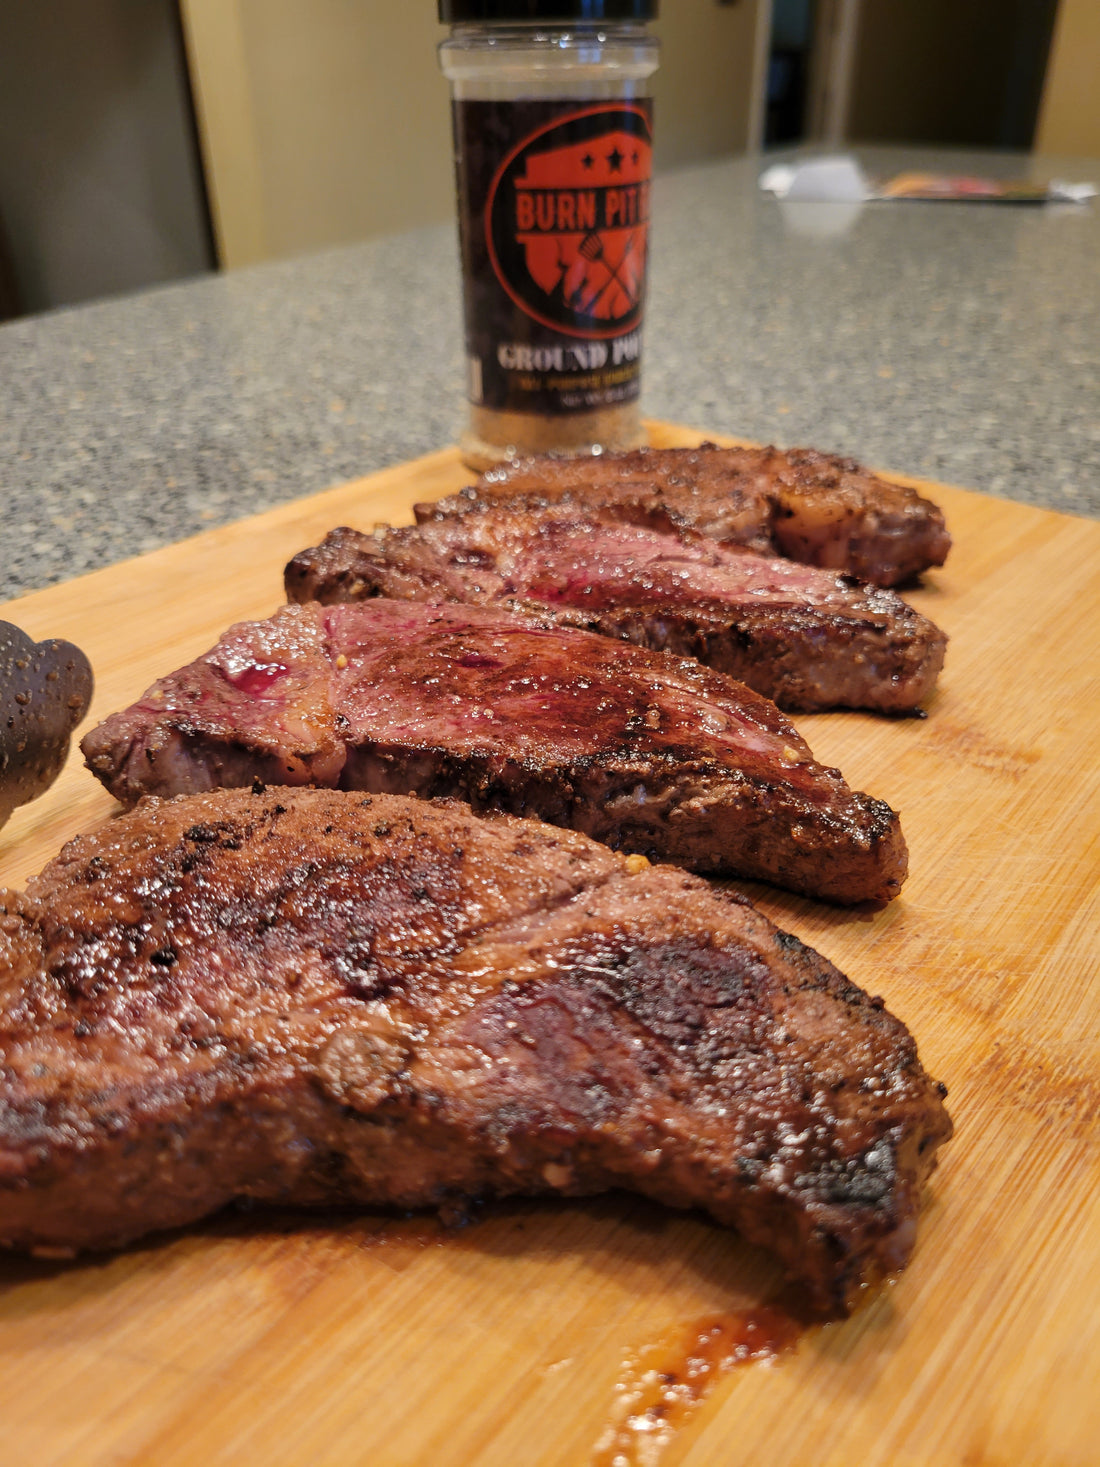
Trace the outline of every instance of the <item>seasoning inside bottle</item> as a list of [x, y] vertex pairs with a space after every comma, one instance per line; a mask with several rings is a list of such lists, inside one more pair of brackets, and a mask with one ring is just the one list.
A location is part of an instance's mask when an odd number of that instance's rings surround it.
[[652, 0], [440, 0], [439, 17], [452, 27], [439, 52], [452, 88], [459, 226], [463, 276], [469, 424], [461, 444], [464, 463], [477, 470], [529, 453], [593, 454], [643, 443], [639, 409], [652, 154], [652, 103], [648, 87], [657, 65], [657, 42], [644, 28], [658, 8]]

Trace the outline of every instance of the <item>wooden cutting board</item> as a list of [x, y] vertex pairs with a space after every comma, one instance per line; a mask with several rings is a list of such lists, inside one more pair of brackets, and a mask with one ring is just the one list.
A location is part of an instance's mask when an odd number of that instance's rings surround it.
[[[797, 720], [819, 758], [901, 810], [913, 871], [902, 898], [872, 919], [756, 887], [758, 904], [884, 998], [915, 1032], [927, 1068], [947, 1083], [958, 1136], [944, 1151], [912, 1266], [846, 1322], [808, 1328], [786, 1354], [719, 1372], [699, 1406], [666, 1432], [627, 1432], [627, 1462], [723, 1467], [1083, 1467], [1100, 1459], [1100, 1231], [1097, 836], [1100, 525], [931, 484], [956, 540], [950, 562], [910, 599], [950, 633], [948, 663], [927, 720], [894, 722], [850, 713]], [[0, 1258], [0, 1464], [123, 1464], [358, 1464], [382, 1467], [608, 1463], [642, 1361], [675, 1370], [693, 1336], [713, 1323], [742, 1332], [777, 1283], [771, 1261], [719, 1228], [622, 1197], [581, 1204], [516, 1204], [452, 1236], [431, 1220], [238, 1214], [112, 1257], [67, 1266]], [[93, 721], [134, 699], [155, 677], [204, 651], [231, 620], [267, 615], [279, 604], [283, 561], [335, 524], [408, 520], [412, 501], [448, 493], [469, 479], [450, 449], [0, 607], [0, 615], [36, 635], [75, 639], [91, 656], [98, 678]], [[74, 756], [56, 787], [0, 831], [0, 884], [20, 885], [72, 834], [106, 818], [114, 806]], [[698, 434], [652, 425], [658, 444], [698, 442]]]

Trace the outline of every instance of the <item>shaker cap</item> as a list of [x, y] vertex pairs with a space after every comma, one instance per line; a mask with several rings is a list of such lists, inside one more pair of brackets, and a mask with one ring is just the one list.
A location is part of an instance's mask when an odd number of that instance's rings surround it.
[[659, 0], [438, 0], [439, 20], [445, 23], [459, 23], [467, 21], [583, 21], [589, 22], [618, 21], [649, 21], [657, 16]]

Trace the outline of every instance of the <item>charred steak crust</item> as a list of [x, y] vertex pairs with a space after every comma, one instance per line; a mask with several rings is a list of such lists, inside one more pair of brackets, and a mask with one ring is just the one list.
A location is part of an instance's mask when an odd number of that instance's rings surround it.
[[24, 893], [0, 892], [0, 1243], [20, 1249], [104, 1249], [203, 1217], [237, 1197], [295, 1205], [444, 1206], [466, 1197], [556, 1193], [577, 1196], [625, 1186], [675, 1207], [699, 1207], [774, 1251], [825, 1307], [842, 1307], [862, 1281], [903, 1264], [912, 1249], [920, 1190], [952, 1125], [903, 1025], [828, 963], [751, 908], [672, 868], [643, 868], [574, 832], [398, 797], [287, 789], [148, 800], [95, 835], [74, 839]]
[[706, 443], [697, 448], [640, 450], [585, 459], [531, 458], [493, 468], [475, 486], [441, 500], [414, 506], [418, 521], [424, 522], [503, 502], [528, 507], [567, 503], [581, 509], [598, 509], [655, 529], [692, 529], [717, 540], [843, 572], [873, 584], [893, 587], [944, 561], [951, 544], [940, 508], [911, 488], [879, 478], [853, 460], [808, 449], [724, 448]]
[[898, 817], [886, 804], [850, 790], [837, 771], [820, 766], [793, 725], [765, 698], [692, 660], [671, 658], [579, 631], [544, 626], [495, 609], [377, 599], [351, 605], [288, 605], [267, 621], [237, 624], [203, 657], [155, 683], [134, 706], [113, 715], [86, 736], [82, 745], [90, 769], [127, 806], [146, 794], [165, 796], [264, 782], [464, 798], [479, 810], [498, 809], [577, 829], [616, 848], [674, 861], [696, 871], [741, 875], [838, 902], [885, 902], [897, 894], [906, 875], [907, 852]]
[[720, 545], [695, 533], [660, 531], [563, 509], [519, 510], [497, 508], [406, 528], [381, 530], [369, 536], [341, 526], [319, 546], [300, 552], [287, 564], [285, 582], [288, 599], [335, 604], [382, 595], [398, 599], [447, 600], [525, 610], [554, 621], [663, 651], [692, 656], [736, 678], [788, 710], [810, 712], [836, 707], [865, 708], [891, 713], [910, 712], [930, 695], [943, 663], [947, 637], [891, 590], [857, 586], [841, 575]]

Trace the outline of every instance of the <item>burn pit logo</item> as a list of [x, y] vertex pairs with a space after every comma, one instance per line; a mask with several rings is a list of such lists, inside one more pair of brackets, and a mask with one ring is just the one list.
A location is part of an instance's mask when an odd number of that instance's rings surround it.
[[622, 103], [568, 114], [528, 135], [507, 157], [494, 175], [486, 204], [485, 225], [489, 255], [496, 276], [511, 299], [532, 319], [567, 334], [588, 339], [612, 338], [639, 326], [644, 302], [652, 148], [648, 107]]

